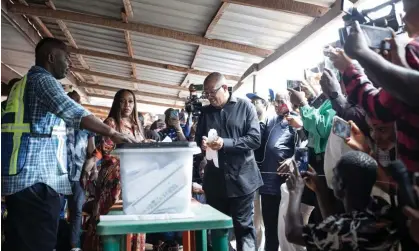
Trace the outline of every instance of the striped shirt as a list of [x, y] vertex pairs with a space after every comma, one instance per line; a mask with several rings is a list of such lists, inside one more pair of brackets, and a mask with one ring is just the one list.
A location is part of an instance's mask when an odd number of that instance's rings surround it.
[[409, 43], [406, 47], [406, 60], [409, 65], [412, 69], [419, 70], [419, 37], [417, 37]]
[[419, 171], [419, 111], [406, 105], [395, 98], [385, 90], [375, 88], [372, 84], [358, 67], [352, 65], [344, 73], [343, 79], [349, 99], [364, 108], [365, 111], [371, 116], [385, 122], [396, 122], [397, 128], [397, 144], [398, 158], [402, 160], [410, 172], [414, 172]]
[[[25, 110], [24, 119], [31, 124], [31, 134], [22, 137], [18, 160], [18, 174], [13, 176], [2, 176], [2, 195], [11, 195], [29, 187], [37, 183], [43, 183], [49, 186], [58, 193], [65, 194], [71, 194], [71, 189], [67, 169], [66, 128], [66, 124], [78, 130], [83, 117], [90, 115], [88, 111], [68, 97], [61, 85], [50, 73], [43, 68], [38, 66], [33, 66], [29, 71], [27, 75], [27, 81], [24, 98], [25, 102]], [[13, 146], [12, 136], [2, 134], [2, 170], [10, 159]], [[7, 119], [8, 113], [2, 118], [2, 122]], [[2, 171], [3, 175], [8, 172]]]

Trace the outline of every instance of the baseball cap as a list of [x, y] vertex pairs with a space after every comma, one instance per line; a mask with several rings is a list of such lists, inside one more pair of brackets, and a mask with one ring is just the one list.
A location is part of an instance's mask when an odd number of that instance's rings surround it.
[[264, 95], [262, 94], [250, 93], [246, 94], [247, 98], [251, 99], [252, 100], [256, 99], [260, 99], [264, 100], [268, 102], [274, 100], [274, 91], [272, 89], [268, 89], [269, 92]]

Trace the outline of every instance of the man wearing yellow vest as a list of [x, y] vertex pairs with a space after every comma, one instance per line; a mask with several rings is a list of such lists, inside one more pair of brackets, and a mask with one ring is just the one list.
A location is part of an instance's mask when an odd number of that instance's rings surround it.
[[2, 196], [6, 196], [6, 204], [8, 211], [8, 216], [5, 228], [5, 245], [4, 250], [17, 251], [52, 251], [56, 243], [58, 225], [60, 210], [60, 194], [67, 195], [71, 194], [71, 188], [67, 172], [66, 125], [76, 129], [82, 128], [102, 135], [111, 137], [114, 142], [135, 142], [134, 138], [117, 132], [104, 124], [97, 118], [67, 96], [57, 79], [64, 79], [69, 70], [69, 63], [66, 45], [60, 40], [53, 38], [44, 38], [37, 45], [35, 51], [36, 63], [22, 79], [13, 86], [8, 99], [6, 108], [2, 117], [1, 145], [2, 151], [1, 166], [2, 170]]

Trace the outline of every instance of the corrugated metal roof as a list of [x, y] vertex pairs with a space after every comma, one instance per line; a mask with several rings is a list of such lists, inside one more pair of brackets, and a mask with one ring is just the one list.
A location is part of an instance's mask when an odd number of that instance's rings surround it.
[[30, 67], [34, 64], [35, 60], [34, 53], [34, 46], [21, 34], [5, 19], [2, 14], [1, 23], [1, 61], [11, 67], [15, 70], [22, 75], [26, 74]]
[[215, 14], [220, 4], [220, 0], [158, 0], [160, 1], [152, 0], [131, 0], [134, 16], [131, 20], [134, 22], [139, 22], [166, 28], [169, 28], [190, 33], [192, 34], [203, 35], [212, 18]]
[[84, 24], [78, 24], [69, 22], [65, 22], [67, 26], [75, 40], [78, 46], [83, 48], [101, 51], [109, 53], [122, 55], [127, 56], [128, 54], [123, 31], [105, 28], [98, 27]]
[[117, 18], [121, 18], [121, 7], [123, 7], [122, 0], [64, 0], [53, 0], [54, 3], [57, 9], [62, 10], [68, 10], [82, 13], [106, 16]]
[[[289, 13], [233, 4], [228, 4], [221, 17], [208, 35], [209, 39], [217, 39], [274, 50], [299, 32], [303, 27], [311, 22], [313, 18]], [[128, 20], [135, 23], [142, 23], [204, 36], [208, 26], [222, 3], [220, 0], [131, 0], [134, 16]], [[134, 57], [144, 60], [187, 67], [191, 67], [198, 46], [165, 38], [131, 32], [131, 37]], [[65, 21], [66, 25], [80, 48], [93, 50], [119, 55], [128, 56], [127, 46], [124, 31]], [[200, 45], [193, 68], [210, 72], [215, 71], [231, 75], [241, 76], [252, 64], [260, 62], [263, 58], [242, 53]], [[53, 0], [57, 10], [65, 10], [113, 18], [121, 20], [122, 0]], [[140, 65], [135, 65], [137, 72], [137, 78], [166, 84], [177, 85], [184, 83], [202, 84], [204, 77], [170, 70]], [[24, 44], [19, 46], [20, 41], [16, 41], [12, 39], [15, 35], [9, 36], [7, 25], [2, 22], [2, 27], [6, 25], [6, 30], [2, 29], [2, 46], [3, 60], [8, 60], [13, 65], [27, 69], [33, 62], [33, 53], [27, 58]], [[131, 77], [132, 71], [132, 63], [87, 56], [83, 56], [89, 68], [95, 71], [127, 77]], [[177, 95], [180, 91], [149, 86], [140, 84], [95, 77], [98, 84], [129, 89], [136, 89], [170, 95]], [[42, 19], [47, 27], [58, 39], [67, 40], [55, 20]], [[307, 2], [327, 6], [334, 0], [301, 0]], [[175, 104], [171, 101], [147, 97], [141, 97], [145, 100], [157, 102]], [[80, 68], [84, 67], [78, 58], [72, 55], [71, 60], [74, 66]], [[93, 82], [94, 77], [82, 74], [86, 82]], [[102, 94], [107, 92], [95, 89], [96, 93]], [[182, 92], [180, 96], [187, 96], [187, 92]], [[229, 84], [234, 85], [236, 81], [229, 81]], [[32, 52], [34, 48], [30, 48], [27, 52]]]
[[100, 85], [105, 86], [117, 88], [126, 89], [131, 89], [131, 90], [136, 88], [135, 84], [123, 81], [114, 80], [105, 78], [98, 78]]
[[236, 53], [228, 51], [221, 49], [212, 48], [208, 47], [202, 47], [200, 53], [196, 59], [195, 68], [200, 70], [221, 72], [222, 73], [241, 76], [253, 63], [259, 63], [263, 58], [246, 54], [240, 53]]
[[143, 66], [137, 65], [137, 70], [138, 78], [145, 80], [153, 81], [162, 83], [171, 84], [179, 84], [182, 82], [186, 75], [185, 73], [178, 72], [165, 69], [160, 69], [152, 67], [147, 66]]
[[283, 12], [263, 9], [234, 4], [229, 4], [214, 29], [209, 35], [208, 38], [220, 39], [254, 46], [269, 49], [275, 49], [299, 32], [302, 28], [313, 20], [313, 18], [305, 16]]
[[142, 34], [131, 32], [131, 39], [135, 58], [139, 58], [156, 62], [166, 63], [189, 67], [194, 57], [195, 53], [197, 49], [197, 46], [179, 42], [164, 38], [159, 38]]
[[114, 60], [109, 59], [99, 58], [88, 56], [83, 56], [83, 57], [92, 71], [104, 72], [105, 73], [118, 75], [128, 77], [130, 77], [132, 69], [130, 63]]

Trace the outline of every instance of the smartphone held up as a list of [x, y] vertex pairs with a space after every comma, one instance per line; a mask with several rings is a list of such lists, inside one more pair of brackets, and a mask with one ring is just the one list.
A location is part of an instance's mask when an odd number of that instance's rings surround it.
[[172, 110], [170, 114], [170, 118], [175, 119], [179, 118], [179, 111], [177, 110]]
[[332, 132], [333, 133], [338, 136], [342, 138], [342, 139], [346, 139], [350, 137], [351, 133], [351, 128], [350, 124], [346, 121], [336, 116], [335, 116], [333, 121]]
[[296, 166], [298, 169], [300, 173], [308, 171], [309, 159], [309, 155], [307, 146], [303, 148], [299, 147], [295, 149], [295, 156], [294, 156], [296, 164]]
[[[396, 7], [398, 1], [390, 0], [383, 3], [373, 8], [369, 9], [358, 10], [350, 0], [342, 0], [341, 11], [347, 14], [343, 18], [346, 27], [339, 29], [340, 41], [343, 47], [351, 31], [351, 25], [356, 21], [360, 22], [360, 27], [366, 37], [369, 47], [374, 50], [390, 50], [390, 44], [385, 40], [392, 37], [393, 31], [397, 33], [405, 28], [401, 18], [401, 14]], [[380, 14], [385, 12], [385, 15]]]

